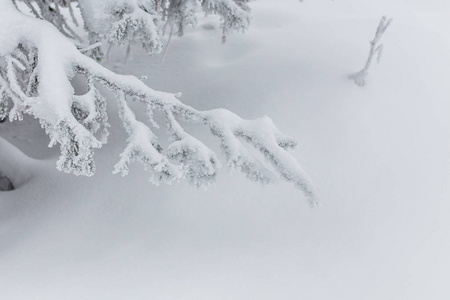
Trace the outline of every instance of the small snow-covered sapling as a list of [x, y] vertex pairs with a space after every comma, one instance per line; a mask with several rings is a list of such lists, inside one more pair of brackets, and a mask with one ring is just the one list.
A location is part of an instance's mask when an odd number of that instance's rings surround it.
[[349, 75], [349, 79], [351, 79], [359, 86], [364, 86], [367, 78], [372, 61], [374, 56], [377, 55], [377, 61], [379, 64], [382, 54], [383, 48], [383, 44], [380, 44], [380, 41], [384, 33], [392, 21], [392, 18], [388, 19], [384, 16], [383, 16], [380, 21], [379, 25], [378, 25], [374, 39], [370, 43], [370, 50], [368, 58], [364, 67], [361, 71]]

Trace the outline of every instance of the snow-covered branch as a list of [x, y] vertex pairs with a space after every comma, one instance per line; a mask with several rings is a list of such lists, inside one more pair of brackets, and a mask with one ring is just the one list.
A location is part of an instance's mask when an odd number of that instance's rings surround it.
[[[218, 14], [221, 18], [223, 33], [223, 40], [228, 33], [246, 30], [250, 23], [250, 10], [247, 4], [248, 0], [127, 0], [78, 0], [86, 28], [89, 34], [89, 43], [94, 44], [105, 39], [112, 45], [129, 45], [135, 42], [139, 42], [149, 54], [158, 53], [162, 50], [161, 31], [165, 32], [166, 26], [176, 27], [178, 36], [183, 35], [185, 28], [190, 25], [194, 26], [197, 21], [197, 13], [199, 4], [205, 14]], [[90, 56], [100, 60], [102, 56], [101, 48], [93, 48]]]
[[222, 26], [224, 35], [234, 31], [243, 31], [247, 29], [250, 23], [250, 17], [249, 12], [250, 10], [247, 4], [249, 0], [202, 0], [202, 7], [206, 14], [216, 14], [220, 16], [222, 20]]
[[[134, 42], [139, 42], [149, 54], [160, 52], [162, 48], [162, 44], [160, 38], [158, 23], [162, 17], [155, 11], [154, 0], [78, 0], [82, 16], [87, 30], [89, 34], [89, 41], [92, 45], [105, 39], [112, 45], [128, 45]], [[100, 61], [102, 56], [101, 52], [101, 48], [93, 48], [91, 55]]]
[[[170, 183], [183, 178], [198, 186], [211, 186], [221, 165], [214, 151], [205, 144], [185, 131], [179, 121], [204, 124], [220, 141], [228, 167], [242, 171], [251, 180], [268, 183], [278, 176], [292, 183], [304, 192], [312, 206], [317, 203], [317, 194], [309, 178], [288, 150], [296, 145], [294, 140], [280, 132], [268, 117], [252, 120], [245, 120], [225, 109], [200, 111], [181, 102], [179, 95], [153, 90], [136, 77], [116, 74], [84, 54], [50, 23], [21, 14], [10, 1], [0, 3], [0, 106], [8, 110], [8, 103], [14, 106], [8, 111], [10, 120], [20, 119], [23, 113], [34, 115], [51, 138], [50, 147], [58, 143], [62, 152], [56, 168], [65, 172], [89, 176], [95, 172], [94, 150], [106, 143], [108, 134], [106, 103], [96, 85], [101, 85], [115, 92], [119, 109], [119, 115], [129, 136], [126, 147], [114, 169], [115, 173], [127, 174], [130, 162], [139, 160], [149, 172], [152, 183], [166, 182]], [[151, 126], [159, 126], [152, 117], [155, 110], [165, 116], [165, 125], [171, 139], [167, 149], [163, 149], [154, 133], [149, 126], [137, 120], [127, 103], [127, 99], [138, 99], [147, 109]], [[84, 75], [88, 83], [88, 92], [83, 95], [75, 95], [70, 80], [77, 73]], [[272, 166], [268, 167], [247, 148], [252, 147], [260, 152]]]

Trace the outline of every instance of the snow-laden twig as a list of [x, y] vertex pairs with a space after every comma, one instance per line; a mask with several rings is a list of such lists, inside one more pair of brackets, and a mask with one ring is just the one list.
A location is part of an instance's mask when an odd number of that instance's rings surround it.
[[[65, 17], [60, 11], [60, 6], [70, 6], [69, 1], [65, 0], [54, 0], [50, 1], [42, 0], [32, 0], [34, 1], [27, 0], [23, 0], [27, 6], [31, 11], [37, 18], [44, 19], [48, 21], [58, 28], [59, 31], [67, 37], [81, 41], [81, 37], [78, 36], [75, 32], [68, 24]], [[36, 4], [37, 8], [33, 5]], [[75, 23], [76, 26], [76, 20]]]
[[245, 31], [248, 27], [250, 23], [250, 17], [249, 12], [250, 10], [247, 4], [250, 0], [202, 0], [201, 3], [202, 7], [206, 14], [216, 14], [220, 16], [222, 23], [221, 25], [223, 33], [222, 38], [222, 42], [225, 42], [226, 38], [226, 35], [232, 32], [241, 32]]
[[377, 62], [379, 63], [382, 55], [384, 44], [380, 44], [380, 40], [388, 27], [391, 23], [393, 19], [392, 18], [388, 19], [384, 16], [383, 16], [378, 25], [374, 39], [370, 41], [370, 49], [368, 58], [364, 67], [361, 71], [349, 75], [349, 79], [353, 80], [358, 86], [364, 86], [368, 76], [370, 67], [374, 56], [377, 55]]

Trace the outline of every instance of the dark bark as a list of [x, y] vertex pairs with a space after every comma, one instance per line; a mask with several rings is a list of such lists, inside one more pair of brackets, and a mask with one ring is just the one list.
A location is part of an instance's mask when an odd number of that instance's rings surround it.
[[8, 177], [1, 175], [0, 176], [0, 191], [9, 191], [14, 190], [14, 186], [10, 179]]

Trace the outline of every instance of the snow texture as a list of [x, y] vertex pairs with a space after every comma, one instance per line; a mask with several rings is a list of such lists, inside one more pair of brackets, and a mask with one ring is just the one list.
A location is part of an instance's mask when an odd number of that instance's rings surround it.
[[[158, 55], [149, 56], [137, 45], [132, 48], [132, 57], [124, 67], [124, 49], [112, 48], [106, 66], [123, 74], [135, 74], [155, 90], [183, 92], [182, 102], [203, 111], [223, 106], [247, 120], [269, 115], [280, 130], [298, 140], [298, 147], [290, 152], [308, 172], [320, 190], [322, 207], [311, 210], [299, 197], [298, 189], [285, 182], [263, 186], [249, 182], [241, 172], [226, 173], [227, 158], [220, 155], [220, 140], [210, 133], [209, 126], [176, 119], [185, 132], [201, 141], [221, 157], [223, 168], [216, 176], [214, 189], [198, 189], [183, 181], [175, 185], [154, 186], [148, 183], [148, 173], [137, 164], [130, 164], [128, 177], [113, 176], [112, 170], [129, 137], [120, 118], [115, 94], [94, 83], [106, 100], [109, 126], [108, 144], [95, 151], [96, 171], [92, 177], [76, 176], [57, 171], [54, 164], [61, 152], [47, 146], [49, 139], [36, 119], [25, 113], [21, 122], [5, 120], [0, 126], [0, 170], [14, 182], [15, 190], [0, 193], [0, 299], [25, 300], [222, 299], [307, 300], [352, 299], [375, 300], [448, 300], [450, 271], [450, 85], [450, 34], [450, 2], [446, 0], [381, 0], [375, 1], [345, 0], [333, 1], [260, 0], [248, 2], [252, 9], [252, 23], [245, 34], [232, 35], [224, 45], [218, 39], [222, 33], [217, 17], [197, 16], [197, 27], [185, 27], [183, 39], [174, 34], [164, 64]], [[147, 104], [128, 97], [126, 102], [138, 121], [147, 124], [166, 153], [171, 142], [175, 153], [181, 152], [184, 145], [171, 138], [165, 114], [156, 105], [148, 115]], [[369, 81], [361, 88], [346, 77], [350, 72], [360, 70], [369, 50], [369, 43], [383, 14], [395, 18], [381, 39], [385, 46], [382, 63], [371, 65]], [[86, 78], [78, 74], [71, 80], [77, 96], [89, 91]], [[14, 41], [4, 40], [1, 46], [15, 47]], [[261, 158], [260, 151], [247, 147], [251, 154]], [[7, 36], [12, 26], [0, 29]], [[273, 168], [266, 160], [260, 159], [266, 168]], [[197, 171], [208, 172], [208, 166]], [[15, 105], [9, 101], [8, 111]]]

